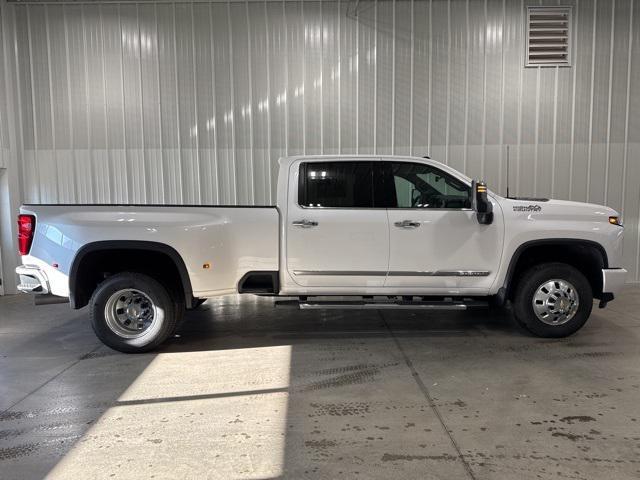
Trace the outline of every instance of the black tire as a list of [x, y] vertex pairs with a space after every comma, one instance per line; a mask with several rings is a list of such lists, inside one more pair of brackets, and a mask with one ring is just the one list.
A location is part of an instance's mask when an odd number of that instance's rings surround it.
[[[184, 305], [175, 302], [165, 287], [158, 281], [146, 275], [137, 273], [123, 272], [109, 277], [98, 285], [91, 298], [89, 305], [90, 320], [94, 331], [99, 339], [106, 345], [116, 350], [126, 353], [141, 353], [151, 351], [163, 343], [174, 331], [184, 309]], [[127, 338], [119, 334], [108, 324], [106, 308], [107, 303], [116, 293], [127, 289], [131, 289], [142, 293], [150, 300], [155, 308], [152, 322], [146, 331], [141, 334], [132, 338]]]
[[[569, 336], [579, 330], [587, 321], [591, 313], [593, 305], [593, 295], [591, 285], [585, 276], [577, 269], [567, 264], [561, 263], [545, 263], [532, 267], [521, 276], [517, 286], [513, 302], [514, 317], [519, 324], [535, 335], [547, 338], [557, 338]], [[578, 308], [574, 315], [565, 323], [553, 325], [544, 322], [536, 313], [533, 306], [534, 296], [538, 290], [544, 283], [554, 279], [565, 280], [574, 287], [578, 297]]]

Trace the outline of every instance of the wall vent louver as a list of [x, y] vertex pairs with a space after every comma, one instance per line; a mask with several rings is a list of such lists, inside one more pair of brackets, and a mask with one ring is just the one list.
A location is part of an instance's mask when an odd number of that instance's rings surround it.
[[571, 48], [571, 27], [572, 7], [527, 7], [526, 44], [526, 66], [530, 67], [541, 66], [571, 66], [570, 54]]

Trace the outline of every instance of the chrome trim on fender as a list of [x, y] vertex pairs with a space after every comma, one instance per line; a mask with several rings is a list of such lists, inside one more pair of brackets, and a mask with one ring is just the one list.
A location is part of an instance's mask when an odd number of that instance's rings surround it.
[[389, 272], [379, 271], [330, 271], [308, 270], [293, 270], [294, 275], [303, 276], [390, 276], [424, 276], [447, 277], [484, 277], [490, 275], [491, 271], [459, 270], [417, 271], [393, 271]]

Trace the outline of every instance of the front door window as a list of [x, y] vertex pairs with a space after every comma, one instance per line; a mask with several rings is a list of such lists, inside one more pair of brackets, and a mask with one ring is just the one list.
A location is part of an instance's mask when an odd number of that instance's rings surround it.
[[432, 166], [425, 164], [394, 162], [390, 165], [393, 178], [393, 186], [395, 190], [395, 205], [391, 208], [450, 209], [460, 209], [471, 208], [470, 195], [470, 187], [461, 181], [446, 173]]

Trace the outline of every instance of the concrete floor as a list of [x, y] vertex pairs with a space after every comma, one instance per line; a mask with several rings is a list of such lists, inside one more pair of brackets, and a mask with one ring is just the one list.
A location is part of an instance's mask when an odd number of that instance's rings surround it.
[[178, 335], [157, 353], [141, 355], [122, 355], [101, 345], [91, 331], [86, 311], [70, 311], [67, 305], [35, 307], [23, 295], [0, 299], [0, 479], [60, 478], [211, 478], [234, 479], [300, 478], [584, 479], [636, 479], [640, 477], [640, 287], [631, 287], [605, 310], [596, 310], [586, 327], [572, 338], [557, 340], [533, 338], [512, 325], [509, 315], [492, 313], [316, 312], [272, 308], [272, 299], [230, 297], [206, 303], [200, 311], [189, 313]]

